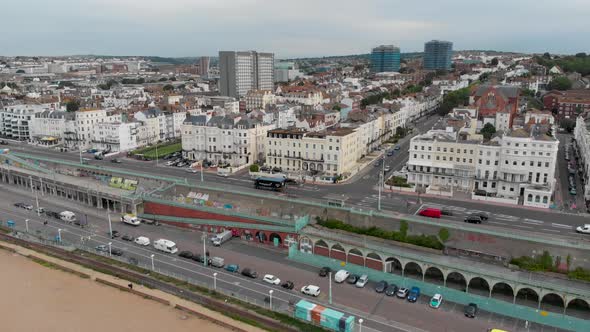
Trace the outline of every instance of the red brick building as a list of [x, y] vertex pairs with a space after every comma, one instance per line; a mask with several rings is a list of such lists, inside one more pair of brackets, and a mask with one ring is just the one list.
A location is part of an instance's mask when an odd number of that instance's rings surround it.
[[579, 90], [559, 91], [553, 90], [543, 96], [543, 102], [545, 110], [553, 112], [559, 120], [566, 118], [575, 118], [579, 114], [590, 109], [590, 90]]
[[513, 86], [503, 86], [481, 85], [472, 92], [471, 96], [473, 105], [478, 109], [478, 118], [482, 119], [486, 117], [495, 117], [496, 113], [501, 112], [506, 112], [510, 114], [510, 119], [509, 126], [512, 127], [512, 120], [516, 117], [519, 107], [520, 88]]

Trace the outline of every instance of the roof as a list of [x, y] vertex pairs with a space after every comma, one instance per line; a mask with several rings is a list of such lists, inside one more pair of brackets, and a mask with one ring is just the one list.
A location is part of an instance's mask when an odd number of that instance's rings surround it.
[[485, 84], [487, 85], [481, 85], [475, 90], [474, 95], [479, 97], [485, 94], [488, 90], [493, 89], [501, 93], [504, 97], [509, 98], [516, 98], [519, 94], [519, 88], [515, 86], [503, 85], [494, 85], [494, 86]]

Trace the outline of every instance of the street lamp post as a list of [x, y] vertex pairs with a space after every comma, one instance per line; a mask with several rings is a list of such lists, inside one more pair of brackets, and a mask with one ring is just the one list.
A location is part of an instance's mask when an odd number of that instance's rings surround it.
[[152, 254], [151, 255], [151, 261], [152, 271], [153, 271], [155, 270], [154, 257], [156, 255]]
[[201, 166], [200, 170], [201, 182], [204, 182], [203, 169], [203, 160], [201, 160], [200, 166]]
[[216, 290], [216, 278], [218, 273], [216, 271], [214, 274], [213, 272], [214, 286], [214, 290]]
[[361, 318], [360, 317], [358, 321], [359, 323], [359, 332], [362, 332], [362, 323], [365, 321]]
[[29, 219], [25, 219], [25, 224], [26, 232], [29, 233], [29, 227], [28, 225]]
[[112, 256], [111, 250], [112, 242], [108, 242], [109, 252], [109, 256]]
[[272, 310], [272, 295], [274, 291], [273, 290], [269, 290], [269, 309]]
[[158, 166], [159, 159], [158, 152], [158, 142], [156, 142], [156, 148], [155, 146], [156, 154], [156, 166]]
[[206, 241], [207, 237], [205, 233], [204, 233], [202, 237], [203, 239], [203, 255], [204, 259], [203, 262], [205, 267], [207, 267], [207, 258], [206, 245]]
[[332, 304], [332, 271], [328, 272], [329, 280], [329, 304]]
[[113, 237], [112, 230], [112, 226], [110, 214], [111, 213], [107, 212], [109, 227], [109, 235], [112, 240]]
[[61, 244], [62, 240], [61, 233], [62, 229], [60, 229], [62, 228], [58, 229], [58, 240]]

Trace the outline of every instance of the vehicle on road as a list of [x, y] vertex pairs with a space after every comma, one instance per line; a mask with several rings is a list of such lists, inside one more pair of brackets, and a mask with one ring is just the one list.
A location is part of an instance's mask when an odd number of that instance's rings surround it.
[[417, 301], [420, 295], [420, 290], [419, 288], [414, 286], [414, 287], [411, 288], [407, 297], [407, 300], [412, 303]]
[[400, 146], [396, 146], [395, 145], [394, 150], [398, 151], [396, 150], [400, 150]]
[[453, 216], [453, 212], [451, 210], [445, 209], [441, 209], [441, 215], [449, 216]]
[[320, 288], [318, 286], [312, 285], [306, 285], [308, 286], [304, 286], [301, 288], [301, 292], [304, 294], [316, 297], [319, 296], [320, 292]]
[[121, 250], [117, 248], [112, 247], [111, 250], [111, 255], [118, 256], [122, 256], [124, 252]]
[[352, 284], [356, 284], [357, 280], [358, 282], [359, 276], [355, 274], [351, 274], [346, 280], [347, 283]]
[[51, 217], [56, 219], [60, 219], [60, 214], [56, 212], [52, 211], [50, 211], [46, 210], [45, 213], [46, 216]]
[[126, 214], [121, 217], [121, 221], [124, 223], [131, 225], [136, 226], [140, 225], [141, 222], [139, 218], [136, 216], [132, 214]]
[[321, 277], [325, 277], [329, 274], [327, 273], [331, 273], [331, 268], [329, 267], [322, 267], [319, 271], [319, 276]]
[[177, 255], [180, 257], [188, 259], [192, 259], [193, 255], [194, 256], [192, 252], [188, 251], [182, 251]]
[[131, 242], [135, 240], [133, 236], [126, 234], [124, 234], [121, 238], [122, 240]]
[[421, 216], [433, 218], [441, 218], [442, 213], [440, 209], [431, 208], [428, 208], [421, 210], [418, 214]]
[[25, 204], [26, 203], [19, 202], [17, 203], [15, 203], [14, 206], [20, 208], [24, 208]]
[[260, 177], [254, 180], [254, 187], [257, 189], [267, 189], [277, 191], [282, 191], [285, 187], [286, 182], [285, 178], [273, 177]]
[[586, 225], [579, 226], [576, 228], [576, 232], [579, 233], [590, 234], [590, 224], [584, 224]]
[[431, 299], [429, 303], [429, 306], [432, 308], [438, 309], [442, 303], [443, 299], [442, 295], [437, 293]]
[[391, 171], [391, 167], [387, 165], [387, 166], [384, 167], [384, 173], [387, 173]]
[[38, 207], [40, 208], [35, 209], [35, 213], [36, 212], [40, 214], [44, 213], [45, 211], [46, 210], [42, 207]]
[[409, 289], [404, 287], [403, 287], [399, 289], [396, 295], [398, 298], [405, 299], [407, 296], [409, 292]]
[[464, 222], [471, 223], [480, 224], [482, 223], [482, 219], [479, 216], [471, 215], [464, 218]]
[[121, 163], [121, 160], [120, 160], [116, 158], [112, 159], [109, 161], [112, 163]]
[[236, 274], [239, 270], [239, 265], [235, 264], [228, 264], [225, 268], [226, 271], [231, 272], [236, 272]]
[[364, 288], [368, 282], [368, 275], [365, 274], [360, 276], [355, 284], [356, 287], [359, 288]]
[[294, 288], [294, 283], [291, 281], [288, 280], [286, 281], [280, 285], [282, 286], [280, 287], [290, 290]]
[[70, 211], [62, 211], [60, 214], [60, 219], [66, 222], [71, 223], [75, 222], [76, 220], [76, 214]]
[[210, 265], [214, 267], [221, 268], [223, 268], [225, 265], [224, 259], [220, 257], [213, 257], [212, 256]]
[[95, 247], [95, 250], [100, 252], [104, 252], [108, 253], [109, 251], [108, 245], [99, 245]]
[[277, 277], [273, 275], [267, 274], [263, 277], [263, 279], [262, 280], [267, 283], [275, 285], [279, 285], [281, 282], [281, 280]]
[[378, 293], [384, 293], [388, 286], [388, 283], [385, 281], [383, 280], [379, 282], [375, 285], [375, 291]]
[[172, 241], [164, 239], [159, 239], [155, 241], [154, 240], [153, 246], [155, 249], [168, 253], [174, 254], [179, 251], [178, 250], [175, 243]]
[[388, 157], [390, 157], [394, 155], [394, 150], [389, 150], [386, 155]]
[[232, 232], [231, 230], [227, 230], [225, 231], [215, 235], [211, 240], [214, 246], [219, 246], [232, 238]]
[[242, 270], [241, 274], [243, 275], [254, 279], [258, 277], [257, 272], [249, 268], [246, 268]]
[[25, 209], [30, 211], [33, 210], [33, 205], [28, 204], [24, 204], [22, 207]]
[[482, 221], [485, 221], [489, 219], [489, 215], [487, 213], [483, 212], [473, 212], [475, 213], [471, 213], [470, 216], [475, 216], [479, 217]]
[[339, 270], [334, 276], [334, 280], [336, 283], [340, 283], [344, 282], [349, 276], [350, 274], [351, 273], [347, 271], [342, 269], [343, 270]]
[[142, 236], [138, 236], [140, 237], [135, 238], [134, 243], [135, 243], [139, 245], [147, 246], [150, 245], [150, 239], [146, 237]]
[[464, 315], [469, 318], [475, 318], [477, 314], [478, 310], [478, 308], [477, 304], [474, 303], [470, 303], [464, 307]]
[[[120, 236], [119, 232], [116, 230], [112, 230], [111, 234], [110, 232], [110, 236], [113, 240], [114, 239]], [[107, 235], [109, 235], [109, 232], [107, 232]]]
[[389, 296], [395, 296], [399, 289], [395, 284], [392, 284], [388, 286], [385, 292], [386, 295]]

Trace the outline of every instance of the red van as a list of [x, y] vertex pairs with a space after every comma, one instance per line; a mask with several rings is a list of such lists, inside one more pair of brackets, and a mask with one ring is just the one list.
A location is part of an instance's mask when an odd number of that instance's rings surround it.
[[433, 218], [441, 218], [441, 214], [442, 214], [440, 209], [432, 208], [428, 208], [421, 210], [419, 213], [420, 216], [423, 216]]

